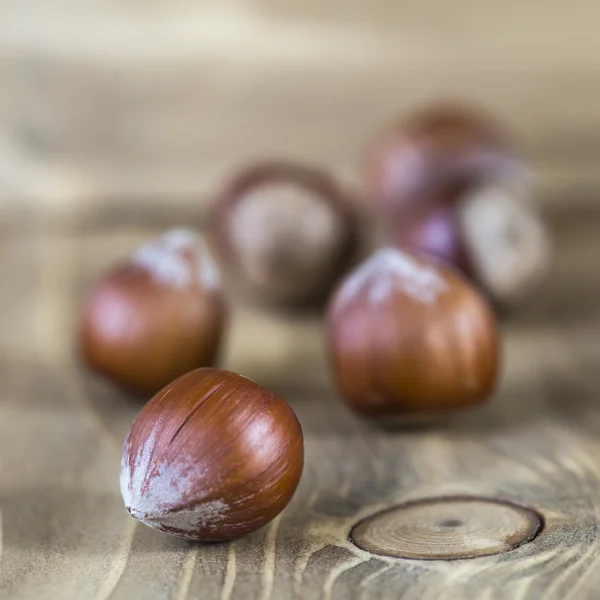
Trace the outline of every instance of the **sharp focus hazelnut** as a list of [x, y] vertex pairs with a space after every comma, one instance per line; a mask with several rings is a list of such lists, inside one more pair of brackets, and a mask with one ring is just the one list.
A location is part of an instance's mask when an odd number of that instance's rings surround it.
[[244, 377], [225, 371], [203, 368], [185, 375], [169, 385], [143, 407], [125, 441], [121, 469], [121, 490], [126, 507], [132, 516], [149, 526], [164, 532], [195, 540], [215, 542], [235, 539], [259, 529], [277, 516], [290, 501], [300, 480], [303, 467], [303, 439], [301, 427], [292, 409], [281, 397]]
[[225, 308], [220, 287], [218, 271], [201, 238], [189, 230], [173, 230], [157, 240], [141, 247], [131, 258], [118, 265], [103, 277], [94, 288], [84, 308], [80, 329], [80, 348], [84, 361], [93, 369], [126, 389], [136, 392], [153, 394], [179, 376], [197, 367], [212, 365], [218, 354], [225, 317]]
[[443, 198], [450, 199], [483, 180], [506, 177], [513, 173], [520, 173], [522, 168], [501, 127], [494, 120], [474, 109], [466, 106], [448, 104], [429, 107], [390, 127], [371, 148], [366, 158], [365, 173], [368, 196], [394, 211], [404, 209], [409, 205]]
[[341, 274], [347, 269], [356, 249], [358, 236], [356, 220], [350, 207], [349, 200], [329, 176], [313, 168], [298, 165], [278, 163], [267, 163], [249, 169], [241, 174], [227, 187], [217, 205], [213, 220], [216, 245], [222, 252], [240, 280], [264, 299], [277, 304], [297, 305], [317, 303], [324, 299]]
[[389, 221], [392, 230], [391, 235], [395, 245], [406, 250], [430, 256], [448, 263], [459, 269], [481, 289], [496, 306], [505, 308], [514, 306], [525, 299], [542, 281], [549, 268], [551, 252], [551, 244], [545, 225], [529, 199], [525, 185], [505, 182], [488, 182], [465, 192], [454, 204], [443, 201], [433, 204], [425, 203], [397, 219]]
[[366, 416], [387, 420], [425, 418], [449, 411], [476, 405], [492, 394], [496, 383], [499, 363], [499, 335], [494, 315], [481, 295], [451, 269], [412, 256], [392, 248], [386, 248], [377, 252], [344, 280], [334, 295], [327, 316], [329, 348], [336, 380], [342, 395], [356, 411]]

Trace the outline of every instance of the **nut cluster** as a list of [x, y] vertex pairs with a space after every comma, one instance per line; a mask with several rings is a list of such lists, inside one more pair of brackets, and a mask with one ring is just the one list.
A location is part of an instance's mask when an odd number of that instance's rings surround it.
[[432, 107], [394, 125], [373, 147], [367, 158], [365, 176], [367, 191], [384, 213], [387, 239], [398, 247], [438, 259], [456, 267], [480, 288], [499, 307], [515, 306], [529, 295], [543, 279], [549, 266], [550, 244], [545, 228], [530, 199], [532, 192], [527, 170], [497, 122], [479, 112], [463, 106], [444, 105]]
[[395, 210], [428, 201], [451, 200], [462, 192], [484, 180], [496, 179], [512, 172], [519, 172], [522, 168], [519, 161], [514, 157], [512, 147], [501, 126], [486, 115], [471, 107], [455, 104], [440, 104], [427, 107], [403, 120], [399, 120], [386, 130], [371, 147], [365, 162], [365, 178], [369, 196], [390, 208]]
[[322, 307], [332, 374], [341, 396], [357, 414], [388, 423], [427, 419], [478, 405], [493, 395], [500, 369], [500, 333], [493, 305], [516, 305], [534, 288], [547, 268], [550, 243], [544, 225], [529, 201], [531, 193], [521, 163], [500, 127], [480, 113], [462, 107], [437, 106], [392, 127], [371, 149], [366, 162], [365, 178], [374, 213], [385, 226], [386, 244], [352, 268], [364, 232], [349, 195], [330, 175], [312, 167], [284, 162], [267, 162], [245, 169], [231, 179], [217, 197], [205, 232], [219, 260], [218, 265], [201, 236], [187, 229], [174, 230], [143, 246], [99, 280], [84, 307], [80, 327], [80, 353], [88, 366], [120, 387], [154, 397], [143, 407], [124, 442], [120, 487], [128, 511], [134, 518], [160, 531], [205, 542], [231, 540], [257, 530], [277, 516], [291, 500], [300, 481], [304, 460], [303, 433], [295, 413], [283, 398], [243, 376], [214, 368], [229, 319], [221, 272], [266, 303], [298, 309], [314, 306]]

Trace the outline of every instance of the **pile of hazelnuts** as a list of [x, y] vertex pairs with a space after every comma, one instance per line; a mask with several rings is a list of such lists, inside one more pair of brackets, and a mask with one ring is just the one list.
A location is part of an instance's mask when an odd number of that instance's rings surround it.
[[275, 162], [256, 165], [235, 176], [215, 202], [205, 236], [186, 229], [176, 229], [145, 245], [103, 277], [92, 292], [82, 315], [79, 344], [86, 364], [121, 387], [154, 397], [142, 408], [124, 443], [120, 488], [128, 511], [138, 520], [161, 531], [200, 541], [225, 541], [250, 533], [274, 519], [291, 500], [301, 477], [304, 457], [302, 429], [292, 409], [280, 396], [241, 375], [213, 368], [228, 317], [220, 273], [227, 273], [246, 294], [289, 309], [322, 306], [333, 375], [341, 396], [358, 414], [384, 422], [422, 420], [476, 405], [492, 395], [498, 377], [500, 356], [498, 311], [518, 304], [540, 281], [548, 266], [549, 244], [545, 227], [529, 202], [530, 184], [528, 173], [497, 123], [472, 110], [451, 105], [430, 108], [387, 129], [367, 153], [364, 194], [380, 224], [381, 245], [357, 265], [366, 228], [350, 193], [329, 174], [308, 166]]

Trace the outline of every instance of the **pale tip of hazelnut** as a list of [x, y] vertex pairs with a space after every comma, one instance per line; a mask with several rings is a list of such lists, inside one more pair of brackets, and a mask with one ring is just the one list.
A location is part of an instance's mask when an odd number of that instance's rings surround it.
[[[228, 512], [228, 505], [221, 500], [202, 502], [192, 506], [174, 510], [172, 506], [184, 506], [183, 500], [192, 485], [189, 474], [184, 466], [176, 464], [154, 468], [152, 464], [157, 442], [156, 433], [152, 431], [132, 461], [128, 451], [123, 454], [120, 478], [121, 493], [127, 510], [132, 517], [148, 526], [168, 533], [172, 531], [185, 538], [185, 531], [193, 532], [200, 528], [215, 528]], [[129, 438], [125, 441], [125, 448], [128, 450]]]
[[338, 257], [338, 248], [343, 247], [345, 236], [344, 223], [332, 205], [315, 195], [313, 191], [292, 182], [273, 182], [245, 192], [231, 216], [230, 229], [232, 242], [247, 276], [260, 288], [269, 290], [275, 296], [297, 296], [311, 290], [325, 286]]
[[400, 291], [419, 303], [428, 304], [435, 302], [438, 296], [448, 291], [448, 284], [435, 268], [415, 257], [392, 247], [384, 247], [376, 252], [355, 271], [349, 275], [338, 299], [338, 305], [341, 306], [354, 301], [356, 297], [365, 290], [367, 294], [367, 302], [375, 305], [385, 301], [394, 291]]
[[321, 307], [336, 282], [354, 260], [360, 241], [358, 222], [348, 191], [344, 189], [327, 173], [310, 166], [281, 162], [261, 162], [241, 171], [225, 186], [218, 199], [211, 220], [214, 245], [232, 270], [239, 284], [258, 298], [274, 306], [296, 309]]
[[159, 238], [140, 247], [132, 257], [131, 262], [135, 265], [148, 271], [158, 282], [176, 287], [186, 287], [198, 284], [204, 289], [211, 290], [218, 289], [220, 285], [219, 272], [205, 242], [200, 235], [190, 229], [178, 228], [169, 231]]
[[496, 301], [504, 305], [516, 304], [533, 291], [541, 282], [549, 269], [552, 252], [551, 242], [544, 223], [529, 198], [527, 185], [501, 182], [487, 184], [472, 190], [464, 196], [459, 206], [459, 223], [471, 261], [473, 270], [483, 286]]

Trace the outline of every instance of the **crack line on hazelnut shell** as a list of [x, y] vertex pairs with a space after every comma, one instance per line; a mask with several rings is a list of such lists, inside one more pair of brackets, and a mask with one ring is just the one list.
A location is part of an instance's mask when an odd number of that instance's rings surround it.
[[169, 445], [173, 443], [176, 438], [181, 432], [185, 426], [191, 419], [204, 405], [208, 399], [209, 399], [225, 386], [225, 382], [220, 382], [222, 383], [218, 383], [201, 398], [197, 401], [195, 406], [192, 409], [189, 414], [185, 417], [172, 436], [169, 441]]

